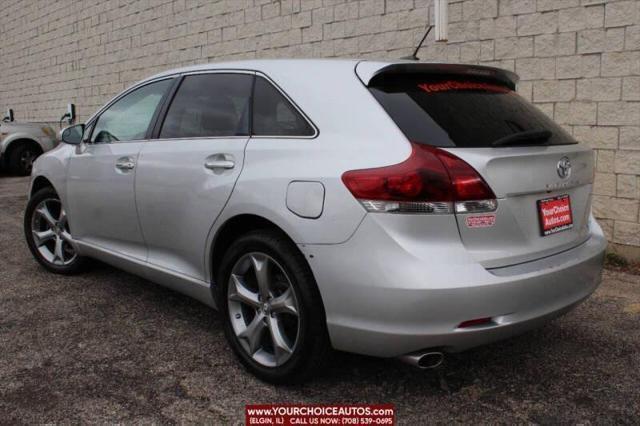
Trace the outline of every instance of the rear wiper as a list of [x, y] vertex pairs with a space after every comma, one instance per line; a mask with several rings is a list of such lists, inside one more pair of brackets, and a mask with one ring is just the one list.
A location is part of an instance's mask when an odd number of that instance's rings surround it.
[[492, 145], [494, 147], [514, 145], [522, 145], [540, 141], [541, 142], [545, 142], [549, 140], [553, 134], [548, 130], [531, 130], [512, 134], [505, 136], [493, 142]]

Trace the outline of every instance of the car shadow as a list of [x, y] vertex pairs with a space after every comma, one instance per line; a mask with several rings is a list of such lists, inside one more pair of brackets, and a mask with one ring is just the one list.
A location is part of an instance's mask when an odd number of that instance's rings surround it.
[[[331, 354], [325, 370], [315, 375], [311, 382], [315, 386], [327, 387], [342, 386], [346, 381], [355, 386], [371, 386], [382, 383], [391, 394], [409, 392], [444, 394], [454, 394], [477, 383], [479, 376], [494, 375], [495, 382], [499, 382], [501, 375], [507, 381], [511, 374], [520, 374], [532, 360], [539, 360], [551, 351], [561, 349], [552, 336], [559, 333], [557, 322], [553, 322], [543, 327], [519, 336], [460, 353], [446, 354], [443, 364], [439, 368], [422, 370], [393, 359], [385, 359], [335, 351]], [[126, 273], [98, 261], [93, 261], [92, 269], [89, 273], [100, 286], [106, 286], [113, 296], [125, 300], [144, 299], [146, 311], [158, 313], [166, 322], [177, 321], [181, 323], [188, 323], [188, 327], [211, 335], [211, 344], [218, 345], [232, 357], [223, 336], [220, 313], [186, 296], [143, 279]], [[310, 385], [305, 384], [284, 387], [292, 391], [304, 391]]]
[[[77, 419], [63, 407], [74, 401], [84, 405], [86, 391], [162, 423], [169, 420], [161, 414], [179, 407], [185, 414], [209, 413], [225, 424], [239, 419], [246, 403], [392, 403], [404, 418], [450, 422], [453, 418], [464, 422], [479, 418], [517, 422], [568, 423], [575, 419], [574, 406], [591, 415], [602, 412], [624, 421], [624, 414], [613, 401], [622, 397], [634, 399], [637, 374], [628, 368], [637, 365], [637, 342], [603, 330], [604, 322], [617, 333], [628, 320], [622, 310], [617, 318], [609, 306], [604, 314], [602, 300], [588, 301], [566, 316], [530, 333], [460, 353], [447, 355], [442, 366], [431, 370], [420, 370], [397, 361], [336, 352], [309, 381], [299, 385], [276, 386], [262, 382], [243, 369], [226, 343], [219, 313], [191, 298], [96, 261], [83, 273], [71, 277], [49, 274], [28, 256], [26, 245], [22, 244], [9, 260], [10, 274], [20, 280], [5, 279], [0, 294], [6, 314], [0, 321], [0, 336], [13, 343], [6, 348], [11, 367], [4, 373], [17, 388], [4, 396], [24, 413], [35, 413], [35, 418]], [[58, 401], [37, 399], [49, 388], [58, 389]]]

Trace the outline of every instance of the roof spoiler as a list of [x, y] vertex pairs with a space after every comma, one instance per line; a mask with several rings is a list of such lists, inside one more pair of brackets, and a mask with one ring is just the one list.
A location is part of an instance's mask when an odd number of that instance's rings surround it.
[[356, 65], [356, 73], [363, 83], [368, 87], [375, 78], [384, 75], [394, 75], [415, 73], [432, 74], [439, 74], [482, 77], [490, 79], [498, 82], [504, 84], [512, 90], [515, 90], [519, 77], [513, 72], [499, 68], [475, 65], [436, 63], [421, 63], [409, 62], [387, 63], [362, 61]]

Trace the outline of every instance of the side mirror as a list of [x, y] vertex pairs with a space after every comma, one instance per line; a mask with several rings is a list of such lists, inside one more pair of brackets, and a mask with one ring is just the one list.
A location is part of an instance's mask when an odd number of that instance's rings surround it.
[[78, 145], [83, 141], [84, 128], [85, 128], [84, 124], [80, 124], [68, 127], [67, 127], [62, 130], [60, 134], [60, 138], [64, 143], [72, 145]]

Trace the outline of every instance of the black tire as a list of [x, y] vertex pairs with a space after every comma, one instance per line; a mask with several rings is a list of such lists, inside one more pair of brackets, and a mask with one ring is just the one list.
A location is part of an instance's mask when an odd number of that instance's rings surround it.
[[20, 176], [27, 176], [31, 174], [33, 161], [41, 154], [41, 150], [37, 149], [30, 143], [15, 142], [19, 144], [9, 151], [7, 163], [9, 172], [12, 174]]
[[50, 187], [45, 187], [36, 192], [29, 200], [24, 217], [24, 229], [26, 241], [29, 248], [36, 261], [46, 269], [51, 272], [66, 275], [71, 275], [80, 272], [86, 265], [87, 259], [78, 255], [68, 264], [61, 265], [55, 264], [45, 258], [38, 248], [32, 230], [32, 226], [36, 209], [40, 203], [46, 200], [60, 200], [55, 190]]
[[[331, 351], [326, 324], [326, 319], [321, 297], [309, 265], [296, 246], [281, 233], [273, 230], [257, 230], [242, 236], [232, 243], [224, 255], [217, 274], [216, 297], [222, 317], [225, 335], [232, 349], [245, 368], [260, 379], [273, 384], [291, 384], [300, 383], [308, 379], [311, 375], [320, 371]], [[242, 347], [231, 323], [227, 293], [232, 268], [241, 257], [252, 252], [264, 253], [274, 259], [284, 270], [294, 290], [299, 305], [298, 310], [299, 332], [294, 350], [287, 361], [278, 366], [268, 367], [256, 362]]]

